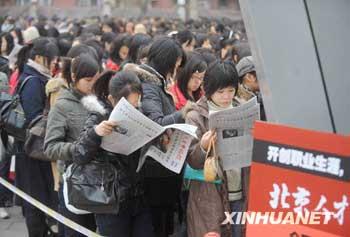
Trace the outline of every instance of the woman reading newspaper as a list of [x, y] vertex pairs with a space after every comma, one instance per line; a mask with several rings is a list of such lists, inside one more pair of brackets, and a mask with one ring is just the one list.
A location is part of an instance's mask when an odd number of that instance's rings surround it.
[[[234, 169], [225, 171], [220, 184], [196, 180], [192, 180], [190, 184], [190, 194], [187, 208], [188, 234], [189, 237], [208, 236], [241, 236], [241, 230], [239, 225], [232, 226], [220, 224], [225, 220], [225, 216], [224, 212], [238, 211], [242, 211], [242, 196], [241, 173], [241, 169]], [[216, 143], [216, 132], [209, 130], [208, 122], [209, 114], [212, 113], [232, 108], [238, 104], [234, 102], [234, 98], [238, 85], [238, 75], [232, 62], [221, 62], [217, 61], [208, 68], [204, 78], [204, 85], [205, 97], [202, 97], [191, 109], [186, 116], [186, 123], [197, 126], [197, 135], [199, 140], [193, 142], [190, 148], [187, 163], [194, 169], [201, 170], [203, 169], [209, 145], [212, 139]]]
[[96, 83], [94, 87], [95, 95], [84, 99], [82, 102], [90, 112], [90, 114], [85, 124], [85, 127], [74, 147], [73, 152], [73, 159], [76, 164], [86, 164], [93, 161], [109, 161], [115, 168], [118, 175], [113, 186], [117, 188], [118, 202], [123, 199], [122, 203], [118, 203], [119, 210], [112, 210], [108, 213], [96, 213], [96, 221], [99, 232], [102, 236], [117, 236], [126, 237], [130, 236], [149, 237], [153, 236], [152, 223], [151, 215], [144, 200], [143, 181], [141, 174], [136, 172], [140, 153], [137, 151], [127, 156], [103, 150], [100, 146], [103, 137], [109, 135], [114, 131], [124, 133], [123, 129], [119, 127], [117, 123], [113, 121], [108, 121], [109, 116], [113, 109], [121, 98], [126, 98], [131, 105], [138, 108], [142, 94], [141, 82], [133, 72], [118, 72], [115, 76], [113, 72], [106, 72]]

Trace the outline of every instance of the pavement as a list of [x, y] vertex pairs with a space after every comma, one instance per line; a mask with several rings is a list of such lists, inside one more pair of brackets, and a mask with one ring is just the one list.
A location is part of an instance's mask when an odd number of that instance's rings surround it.
[[21, 209], [20, 207], [13, 207], [9, 208], [6, 208], [10, 215], [10, 219], [0, 219], [0, 237], [26, 237], [28, 236], [24, 218], [22, 214]]

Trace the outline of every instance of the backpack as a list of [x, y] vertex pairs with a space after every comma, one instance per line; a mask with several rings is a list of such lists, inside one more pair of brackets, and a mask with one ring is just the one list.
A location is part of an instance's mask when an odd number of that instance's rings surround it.
[[25, 85], [33, 76], [29, 76], [24, 79], [22, 83], [17, 86], [15, 94], [12, 96], [7, 93], [1, 93], [0, 100], [1, 109], [0, 110], [0, 125], [9, 135], [13, 136], [16, 140], [23, 141], [25, 140], [26, 132], [26, 126], [27, 124], [24, 111], [21, 103], [20, 94], [23, 89]]

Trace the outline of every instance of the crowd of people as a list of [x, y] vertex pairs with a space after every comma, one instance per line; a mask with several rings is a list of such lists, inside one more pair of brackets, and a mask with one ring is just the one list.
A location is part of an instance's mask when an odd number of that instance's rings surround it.
[[[186, 161], [193, 169], [203, 169], [206, 155], [211, 141], [215, 141], [216, 133], [208, 128], [208, 117], [210, 113], [225, 110], [244, 103], [253, 97], [262, 103], [253, 59], [251, 55], [242, 22], [206, 19], [183, 21], [175, 19], [151, 18], [136, 19], [98, 18], [79, 20], [40, 17], [35, 19], [29, 17], [16, 19], [7, 15], [1, 24], [0, 91], [14, 95], [23, 81], [30, 78], [19, 94], [27, 125], [39, 116], [48, 113], [43, 150], [49, 161], [34, 159], [25, 152], [23, 141], [13, 140], [2, 128], [1, 133], [2, 143], [6, 150], [1, 159], [0, 176], [9, 180], [11, 157], [15, 156], [15, 185], [29, 195], [73, 221], [104, 236], [139, 236], [146, 237], [187, 236], [191, 237], [228, 236], [245, 236], [245, 227], [240, 225], [221, 225], [225, 218], [225, 211], [244, 211], [247, 207], [249, 168], [241, 168], [225, 171], [225, 177], [220, 184], [201, 181], [184, 179], [184, 172], [177, 174], [169, 170], [153, 159], [147, 159], [140, 172], [136, 172], [142, 149], [127, 156], [106, 151], [100, 147], [102, 137], [109, 135], [117, 124], [107, 119], [120, 99], [124, 97], [129, 103], [155, 122], [163, 126], [178, 123], [187, 123], [197, 127], [197, 138], [192, 141]], [[75, 214], [66, 207], [63, 192], [63, 175], [70, 164], [87, 164], [98, 160], [108, 160], [116, 169], [119, 194], [118, 209], [113, 213], [103, 213]], [[29, 237], [58, 236], [83, 236], [78, 232], [58, 222], [27, 202], [16, 197], [14, 204], [22, 206]], [[5, 208], [13, 205], [11, 192], [0, 184], [0, 218], [10, 218]], [[167, 132], [153, 143], [166, 144], [171, 136]], [[261, 103], [261, 118], [265, 119], [263, 107]]]

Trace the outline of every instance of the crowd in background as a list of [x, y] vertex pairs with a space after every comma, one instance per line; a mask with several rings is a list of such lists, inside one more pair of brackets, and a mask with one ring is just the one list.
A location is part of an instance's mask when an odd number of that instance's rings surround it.
[[[20, 94], [21, 101], [28, 124], [38, 116], [48, 111], [44, 150], [50, 161], [32, 159], [23, 149], [23, 141], [13, 141], [2, 128], [1, 136], [6, 152], [0, 163], [0, 176], [9, 180], [11, 157], [15, 156], [15, 185], [23, 191], [77, 223], [104, 236], [187, 236], [191, 237], [212, 236], [245, 236], [245, 227], [240, 225], [221, 225], [225, 218], [225, 211], [244, 211], [247, 207], [249, 168], [225, 171], [225, 179], [219, 184], [184, 179], [183, 172], [177, 174], [167, 169], [151, 158], [147, 160], [140, 172], [136, 171], [142, 148], [128, 156], [107, 152], [100, 148], [101, 138], [111, 133], [115, 124], [107, 120], [109, 115], [122, 96], [149, 118], [163, 126], [175, 123], [188, 123], [196, 126], [198, 140], [193, 140], [186, 161], [192, 168], [202, 169], [210, 141], [217, 135], [208, 128], [208, 114], [230, 108], [244, 103], [255, 96], [261, 104], [261, 119], [265, 118], [256, 72], [242, 21], [206, 19], [183, 21], [176, 19], [152, 18], [135, 19], [105, 18], [91, 18], [82, 20], [40, 17], [36, 19], [28, 17], [16, 19], [10, 16], [2, 18], [0, 36], [1, 55], [0, 60], [0, 91], [14, 94], [23, 81], [30, 77]], [[65, 205], [63, 195], [62, 175], [71, 163], [85, 164], [97, 160], [108, 160], [116, 167], [124, 195], [118, 213], [105, 213], [77, 215], [69, 211]], [[16, 205], [21, 205], [30, 237], [53, 236], [82, 236], [78, 232], [56, 221], [25, 201], [16, 198]], [[13, 205], [11, 192], [0, 184], [0, 218], [10, 218], [5, 208]], [[166, 144], [170, 137], [165, 134], [154, 142], [160, 145]]]

